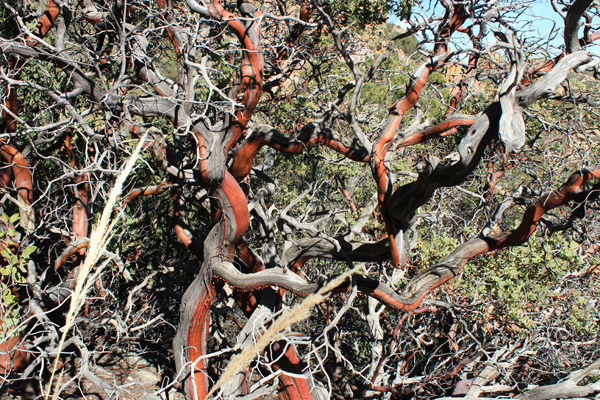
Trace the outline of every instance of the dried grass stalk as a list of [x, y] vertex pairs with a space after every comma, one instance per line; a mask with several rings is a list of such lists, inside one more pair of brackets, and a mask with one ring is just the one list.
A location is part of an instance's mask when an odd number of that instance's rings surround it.
[[331, 291], [340, 285], [353, 274], [359, 270], [361, 266], [356, 267], [342, 274], [331, 281], [317, 292], [305, 298], [303, 301], [292, 308], [282, 313], [269, 328], [257, 341], [254, 345], [246, 348], [239, 354], [232, 359], [227, 368], [216, 383], [211, 389], [205, 398], [205, 400], [211, 397], [226, 382], [238, 373], [272, 342], [281, 339], [281, 332], [293, 325], [306, 319], [310, 316], [310, 310], [327, 298]]
[[[116, 180], [103, 211], [99, 222], [93, 229], [90, 238], [88, 253], [83, 263], [79, 268], [76, 279], [76, 285], [71, 296], [70, 307], [66, 317], [53, 366], [51, 375], [44, 398], [48, 399], [52, 393], [52, 385], [66, 338], [72, 326], [74, 321], [85, 301], [91, 287], [99, 277], [107, 263], [102, 263], [92, 274], [92, 270], [100, 258], [110, 239], [112, 230], [122, 212], [112, 219], [113, 211], [122, 192], [125, 181], [131, 172], [139, 156], [150, 128], [142, 137], [128, 161]], [[58, 389], [62, 379], [58, 378], [51, 400], [56, 400], [59, 393]]]

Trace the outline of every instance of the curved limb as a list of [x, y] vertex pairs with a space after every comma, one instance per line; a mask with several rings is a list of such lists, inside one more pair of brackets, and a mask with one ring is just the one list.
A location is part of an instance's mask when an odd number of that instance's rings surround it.
[[432, 127], [419, 132], [402, 140], [395, 148], [396, 151], [400, 148], [423, 143], [435, 138], [448, 136], [455, 133], [457, 131], [457, 127], [462, 126], [470, 126], [474, 123], [476, 119], [468, 116], [453, 116], [438, 124]]
[[531, 85], [534, 78], [547, 72], [553, 69], [555, 65], [567, 55], [579, 51], [581, 47], [592, 43], [600, 38], [600, 32], [590, 35], [588, 29], [584, 29], [584, 36], [578, 39], [579, 21], [592, 2], [588, 0], [577, 0], [570, 5], [566, 15], [564, 16], [565, 24], [565, 32], [564, 36], [565, 44], [565, 53], [559, 55], [536, 66], [531, 67], [524, 75], [520, 85], [524, 87]]
[[[237, 182], [229, 172], [225, 171], [222, 180], [216, 185], [213, 181], [213, 187], [209, 193], [217, 199], [214, 213], [218, 213], [219, 217], [205, 239], [202, 256], [204, 261], [198, 275], [183, 297], [181, 308], [180, 321], [174, 341], [174, 346], [178, 372], [186, 371], [191, 368], [190, 373], [186, 375], [186, 391], [191, 398], [205, 398], [207, 391], [206, 375], [203, 371], [204, 365], [202, 361], [197, 360], [206, 353], [206, 341], [210, 318], [210, 307], [218, 290], [212, 282], [215, 267], [225, 262], [231, 265], [236, 246], [246, 232], [249, 222], [249, 214], [245, 195]], [[194, 246], [189, 234], [176, 226], [176, 230], [181, 240], [195, 252], [201, 250]], [[205, 158], [200, 164], [203, 175], [208, 176], [206, 168], [211, 160]], [[176, 192], [175, 197], [176, 208], [180, 198]]]
[[206, 345], [208, 332], [210, 324], [210, 307], [216, 295], [215, 285], [211, 283], [207, 284], [204, 276], [200, 273], [186, 291], [183, 297], [181, 305], [180, 325], [173, 341], [175, 360], [178, 372], [185, 371], [183, 375], [186, 381], [184, 389], [189, 399], [204, 399], [208, 392], [208, 378], [205, 372], [206, 368], [205, 364], [201, 357], [206, 353]]
[[[207, 393], [207, 384], [204, 363], [200, 359], [206, 352], [206, 346], [207, 334], [210, 323], [210, 307], [215, 297], [217, 290], [215, 286], [211, 281], [215, 266], [220, 264], [219, 259], [232, 259], [235, 245], [246, 231], [249, 218], [245, 201], [245, 196], [234, 178], [227, 172], [217, 192], [222, 206], [223, 214], [209, 233], [204, 244], [204, 262], [200, 272], [192, 284], [186, 291], [182, 300], [180, 321], [174, 341], [174, 347], [178, 372], [191, 368], [186, 380], [185, 390], [190, 398], [204, 398]], [[188, 246], [193, 243], [188, 236], [186, 240]]]
[[[28, 34], [25, 42], [27, 46], [35, 46], [39, 40], [43, 39], [54, 24], [60, 12], [60, 9], [53, 0], [47, 0], [46, 4], [46, 8], [32, 32], [33, 36]], [[7, 132], [12, 133], [16, 132], [17, 128], [16, 116], [18, 115], [18, 105], [17, 90], [15, 86], [11, 85], [7, 85], [4, 91], [4, 95], [6, 99], [6, 104], [2, 112], [2, 119], [0, 125], [0, 132]], [[13, 55], [9, 58], [9, 70], [13, 71], [18, 71], [22, 68], [24, 61]], [[13, 77], [17, 80], [20, 73], [16, 72]]]
[[[4, 164], [6, 169], [8, 167], [12, 169], [13, 176], [18, 195], [18, 200], [22, 205], [19, 206], [20, 216], [20, 224], [29, 232], [35, 229], [35, 213], [32, 207], [33, 203], [33, 185], [31, 172], [28, 163], [22, 153], [12, 146], [8, 144], [0, 145], [0, 164]], [[8, 174], [3, 175], [7, 176]]]
[[440, 29], [434, 50], [434, 56], [426, 60], [417, 70], [406, 91], [406, 95], [390, 108], [389, 115], [382, 132], [373, 147], [373, 153], [371, 157], [371, 168], [378, 190], [378, 200], [381, 212], [388, 234], [391, 246], [391, 258], [394, 266], [403, 266], [406, 261], [405, 247], [401, 242], [396, 243], [396, 230], [388, 211], [388, 201], [392, 193], [393, 188], [390, 181], [388, 168], [385, 164], [386, 153], [391, 146], [404, 115], [416, 104], [419, 99], [422, 90], [430, 74], [438, 68], [448, 55], [448, 41], [450, 37], [463, 23], [468, 18], [463, 4], [451, 5], [452, 14], [445, 25]]
[[[285, 342], [278, 342], [270, 347], [276, 353], [268, 355], [274, 360], [274, 368], [293, 373], [291, 376], [284, 373], [279, 376], [279, 395], [280, 399], [299, 400], [308, 400], [312, 399], [310, 388], [306, 378], [302, 377], [304, 367], [298, 358], [295, 346], [286, 344]], [[264, 266], [254, 254], [243, 240], [238, 243], [236, 248], [237, 254], [253, 273], [265, 270]], [[235, 295], [238, 306], [249, 317], [259, 304], [252, 292], [236, 290]], [[277, 296], [275, 302], [278, 310], [280, 308], [281, 300], [281, 294], [270, 291], [270, 294]]]
[[454, 277], [470, 259], [480, 254], [507, 247], [520, 245], [526, 242], [538, 225], [542, 216], [548, 211], [576, 199], [581, 194], [585, 199], [586, 193], [582, 191], [582, 185], [592, 179], [600, 179], [600, 168], [592, 172], [584, 171], [574, 173], [558, 191], [548, 193], [539, 198], [535, 203], [528, 207], [522, 218], [521, 223], [515, 230], [496, 234], [481, 238], [476, 238], [462, 244], [440, 263], [429, 268], [409, 283], [404, 289], [401, 297], [414, 299], [415, 303], [421, 301], [427, 293]]
[[[583, 191], [582, 186], [591, 179], [600, 179], [600, 168], [593, 171], [583, 171], [574, 173], [560, 189], [543, 195], [525, 211], [520, 224], [515, 230], [495, 234], [485, 237], [478, 237], [465, 242], [439, 263], [430, 267], [409, 282], [399, 294], [380, 282], [356, 276], [337, 288], [334, 292], [350, 292], [354, 285], [363, 293], [377, 299], [390, 308], [403, 311], [414, 311], [430, 292], [457, 275], [468, 261], [478, 255], [502, 248], [521, 245], [527, 241], [539, 224], [541, 217], [548, 211], [574, 200], [587, 199], [592, 191]], [[279, 286], [302, 296], [316, 292], [321, 285], [316, 283], [308, 283], [297, 275], [286, 269], [274, 268], [251, 274], [244, 274], [236, 270], [231, 263], [218, 263], [213, 266], [214, 274], [239, 290], [252, 290], [268, 286]]]
[[243, 134], [261, 96], [263, 82], [264, 60], [260, 42], [260, 18], [262, 14], [254, 5], [252, 1], [244, 1], [239, 4], [240, 10], [245, 17], [251, 17], [245, 22], [224, 9], [219, 0], [214, 0], [209, 6], [209, 13], [216, 20], [226, 23], [239, 40], [242, 48], [242, 58], [240, 74], [241, 78], [239, 86], [235, 89], [231, 97], [236, 99], [241, 93], [242, 97], [238, 102], [244, 106], [235, 113], [236, 119], [231, 132], [227, 134], [225, 139], [226, 151], [229, 151]]
[[292, 376], [284, 374], [279, 375], [279, 391], [278, 396], [280, 400], [309, 400], [313, 399], [309, 384], [306, 379], [301, 377], [304, 371], [303, 365], [299, 360], [294, 346], [290, 345], [284, 341], [281, 341], [271, 344], [271, 349], [274, 353], [270, 357], [277, 360], [274, 364], [274, 369], [294, 373]]
[[230, 168], [230, 172], [237, 180], [241, 180], [247, 176], [251, 169], [253, 160], [262, 146], [266, 145], [286, 154], [300, 154], [312, 147], [318, 145], [324, 145], [354, 161], [365, 162], [369, 162], [369, 157], [366, 152], [352, 148], [343, 144], [332, 132], [321, 130], [319, 126], [311, 123], [304, 126], [297, 138], [292, 139], [285, 135], [275, 128], [268, 125], [260, 125], [256, 127], [246, 140], [239, 145], [236, 151], [233, 162]]
[[[401, 240], [396, 245], [398, 249], [403, 249], [404, 243], [404, 233], [411, 223], [415, 210], [429, 200], [438, 187], [449, 187], [461, 183], [467, 176], [479, 163], [485, 149], [493, 138], [498, 136], [500, 128], [500, 122], [504, 112], [499, 102], [490, 105], [475, 121], [461, 141], [458, 148], [458, 160], [444, 165], [438, 164], [438, 160], [430, 160], [416, 180], [395, 190], [388, 200], [386, 212], [396, 230], [395, 236]], [[515, 93], [514, 108], [526, 107], [535, 101], [548, 95], [567, 75], [573, 69], [589, 61], [589, 53], [581, 51], [569, 55], [560, 60], [555, 67], [536, 83]], [[517, 136], [505, 129], [505, 134], [509, 136]]]
[[54, 269], [57, 270], [72, 256], [76, 253], [82, 254], [85, 250], [90, 245], [89, 238], [85, 237], [75, 241], [70, 244], [61, 254], [57, 259], [54, 266]]
[[565, 33], [564, 37], [565, 41], [565, 52], [568, 54], [578, 51], [581, 47], [578, 35], [580, 24], [580, 19], [586, 10], [593, 2], [593, 0], [576, 0], [569, 8], [565, 20]]
[[123, 201], [122, 204], [123, 208], [125, 206], [139, 196], [154, 195], [162, 194], [173, 186], [174, 182], [169, 178], [162, 181], [159, 185], [154, 186], [150, 186], [142, 188], [137, 188], [130, 191]]

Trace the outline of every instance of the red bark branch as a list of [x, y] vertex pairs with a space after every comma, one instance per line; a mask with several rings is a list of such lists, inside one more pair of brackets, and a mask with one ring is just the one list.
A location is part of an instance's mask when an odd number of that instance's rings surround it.
[[[429, 268], [409, 282], [400, 295], [382, 283], [359, 276], [355, 276], [349, 281], [335, 289], [336, 293], [351, 292], [354, 286], [363, 293], [377, 299], [392, 309], [404, 311], [413, 311], [417, 309], [425, 297], [433, 290], [457, 275], [467, 262], [475, 256], [499, 249], [507, 247], [520, 245], [527, 241], [538, 225], [543, 214], [552, 209], [567, 203], [583, 193], [582, 185], [592, 179], [600, 179], [600, 168], [592, 172], [586, 171], [574, 173], [560, 189], [540, 197], [535, 203], [528, 207], [518, 228], [514, 230], [495, 234], [482, 238], [477, 237], [462, 244], [441, 262]], [[231, 285], [244, 290], [250, 290], [270, 285], [276, 285], [303, 296], [313, 293], [320, 287], [316, 284], [302, 283], [297, 277], [289, 279], [271, 269], [254, 274], [233, 274], [228, 269], [219, 267], [215, 272]]]
[[[75, 187], [73, 188], [73, 192], [75, 199], [75, 204], [72, 211], [72, 228], [75, 235], [75, 242], [88, 237], [89, 222], [88, 205], [89, 174], [86, 172], [76, 174], [75, 181]], [[68, 134], [65, 140], [65, 145], [70, 161], [71, 166], [76, 170], [76, 165], [75, 160], [70, 142], [71, 138], [71, 134]], [[61, 258], [56, 263], [55, 268], [58, 268], [66, 259]], [[85, 253], [85, 247], [79, 247], [79, 254], [83, 256]]]
[[11, 145], [5, 144], [0, 146], [0, 158], [3, 164], [12, 169], [14, 182], [20, 199], [25, 205], [30, 206], [33, 204], [33, 193], [32, 176], [27, 162], [23, 154]]
[[[313, 398], [305, 378], [283, 374], [279, 377], [279, 395], [280, 399], [301, 400], [308, 400]], [[286, 346], [286, 342], [279, 342], [270, 347], [277, 353], [270, 358], [276, 360], [273, 367], [277, 370], [282, 369], [297, 375], [303, 374], [303, 366], [297, 356], [294, 345]], [[241, 240], [236, 247], [237, 254], [252, 272], [258, 272], [264, 270], [264, 266], [247, 245], [245, 241]], [[236, 290], [234, 294], [238, 307], [249, 317], [258, 305], [258, 301], [252, 292]], [[282, 353], [276, 350], [286, 347], [286, 351]], [[281, 304], [281, 294], [276, 301]]]
[[[7, 100], [2, 112], [2, 122], [0, 125], [0, 132], [14, 133], [17, 129], [16, 120], [16, 116], [19, 114], [18, 109], [18, 100], [16, 87], [12, 85], [8, 85], [5, 89], [4, 95]], [[33, 31], [32, 34], [39, 39], [43, 39], [48, 32], [52, 27], [58, 16], [60, 9], [52, 0], [47, 0], [46, 5], [46, 9], [44, 13], [40, 18]], [[24, 64], [24, 60], [13, 55], [9, 57], [9, 70], [13, 72], [15, 79], [18, 79], [20, 70]], [[28, 36], [25, 42], [29, 46], [33, 47], [37, 45], [38, 41], [35, 37]]]
[[417, 73], [413, 78], [406, 91], [406, 95], [391, 107], [386, 125], [374, 146], [371, 162], [372, 171], [378, 191], [378, 200], [382, 217], [384, 221], [391, 245], [391, 259], [394, 266], [404, 265], [407, 260], [400, 260], [400, 255], [397, 248], [395, 238], [395, 232], [386, 209], [387, 200], [392, 191], [389, 180], [387, 167], [385, 163], [385, 156], [391, 145], [404, 116], [417, 102], [430, 74], [438, 68], [447, 55], [447, 47], [450, 36], [460, 27], [467, 17], [463, 4], [452, 5], [452, 14], [447, 24], [440, 30], [439, 39], [434, 48], [434, 57], [428, 59], [417, 69]]
[[253, 19], [247, 22], [247, 27], [233, 14], [225, 10], [219, 0], [213, 0], [209, 7], [209, 14], [218, 21], [225, 21], [230, 29], [237, 37], [242, 47], [241, 80], [232, 97], [236, 99], [241, 93], [242, 97], [238, 100], [244, 107], [237, 110], [233, 133], [226, 146], [228, 152], [243, 134], [261, 96], [263, 81], [264, 59], [260, 43], [260, 17], [263, 13], [255, 8], [251, 1], [244, 1], [240, 7], [244, 6], [251, 10]]
[[[294, 346], [288, 345], [287, 341], [280, 341], [270, 345], [271, 349], [275, 352], [271, 357], [278, 360], [274, 364], [274, 369], [292, 373], [295, 375], [288, 375], [284, 373], [279, 376], [279, 389], [278, 396], [280, 400], [309, 400], [313, 399], [306, 379], [298, 377], [303, 374], [304, 368], [298, 357]], [[282, 348], [286, 348], [284, 352], [281, 351]]]
[[187, 385], [186, 390], [191, 398], [204, 399], [208, 392], [208, 379], [205, 362], [200, 358], [206, 354], [206, 348], [208, 333], [210, 325], [210, 307], [216, 295], [217, 291], [215, 284], [211, 284], [209, 288], [201, 293], [194, 309], [188, 330], [186, 346], [184, 350], [187, 354], [187, 360], [191, 361], [190, 372], [190, 376], [187, 380]]
[[275, 149], [280, 152], [288, 154], [300, 154], [317, 145], [323, 145], [347, 157], [352, 160], [362, 162], [368, 162], [370, 158], [367, 153], [354, 149], [343, 144], [329, 132], [324, 132], [320, 130], [311, 123], [303, 128], [297, 138], [292, 139], [282, 133], [276, 129], [266, 126], [259, 126], [239, 147], [236, 152], [230, 171], [237, 180], [241, 180], [249, 174], [252, 166], [252, 162], [262, 146], [266, 145]]
[[462, 119], [454, 119], [449, 121], [445, 121], [437, 125], [419, 132], [402, 140], [395, 148], [395, 150], [405, 147], [417, 144], [421, 144], [435, 138], [448, 136], [453, 134], [456, 132], [456, 128], [460, 126], [470, 126], [475, 122], [476, 118], [464, 118]]
[[122, 206], [125, 206], [139, 196], [156, 195], [161, 194], [168, 190], [174, 183], [169, 179], [164, 179], [159, 185], [133, 189], [122, 202]]

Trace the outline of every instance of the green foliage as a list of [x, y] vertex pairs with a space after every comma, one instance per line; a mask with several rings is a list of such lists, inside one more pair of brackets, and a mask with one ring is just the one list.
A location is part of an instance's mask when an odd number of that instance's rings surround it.
[[398, 0], [391, 2], [391, 13], [395, 16], [401, 20], [407, 20], [410, 18], [413, 6], [417, 3], [416, 0]]
[[[578, 270], [585, 264], [578, 255], [580, 245], [569, 236], [558, 234], [545, 237], [535, 233], [526, 244], [519, 246], [476, 257], [467, 263], [460, 277], [450, 284], [448, 290], [460, 292], [466, 304], [478, 305], [490, 319], [506, 324], [514, 324], [515, 329], [531, 327], [535, 323], [534, 314], [555, 304], [560, 300], [568, 313], [566, 319], [573, 329], [583, 334], [595, 334], [598, 323], [591, 314], [584, 311], [591, 298], [589, 293], [585, 294], [577, 290], [567, 292], [569, 296], [555, 295], [555, 291], [560, 291], [565, 277], [570, 273]], [[420, 237], [416, 248], [421, 256], [421, 268], [426, 268], [439, 262], [451, 253], [459, 244], [458, 240], [450, 236], [436, 232], [432, 227], [421, 228]]]
[[382, 63], [381, 68], [384, 72], [382, 74], [385, 79], [375, 79], [366, 83], [363, 89], [362, 96], [362, 100], [366, 103], [372, 103], [383, 112], [387, 112], [387, 108], [391, 106], [393, 102], [404, 95], [406, 86], [409, 80], [408, 75], [400, 72], [403, 69], [397, 57], [392, 56]]
[[338, 17], [345, 14], [352, 24], [356, 25], [357, 28], [362, 28], [367, 25], [375, 23], [376, 24], [385, 22], [392, 11], [398, 18], [405, 19], [410, 15], [410, 9], [412, 5], [410, 0], [397, 2], [388, 0], [330, 0], [324, 9], [331, 15]]
[[[496, 305], [492, 313], [495, 319], [508, 321], [522, 327], [530, 327], [534, 321], [529, 315], [548, 306], [551, 301], [552, 293], [551, 288], [559, 288], [562, 280], [567, 273], [578, 270], [583, 264], [577, 253], [579, 244], [568, 237], [556, 234], [546, 238], [535, 235], [524, 245], [500, 251], [492, 255], [484, 255], [470, 261], [465, 268], [462, 277], [454, 283], [468, 298], [469, 303], [489, 304], [489, 299], [496, 299]], [[590, 299], [582, 295], [574, 302], [569, 302], [570, 321], [577, 330], [589, 332], [595, 325], [594, 320], [582, 313], [580, 307]]]
[[574, 290], [569, 297], [571, 307], [570, 308], [569, 324], [578, 331], [590, 335], [595, 335], [598, 330], [598, 321], [595, 316], [585, 310], [585, 307], [591, 299], [578, 290]]
[[418, 48], [418, 40], [413, 36], [409, 36], [398, 41], [397, 47], [401, 50], [408, 56], [409, 56], [416, 52]]
[[435, 264], [451, 253], [458, 245], [458, 239], [445, 235], [441, 235], [432, 229], [429, 238], [424, 237], [423, 240], [418, 241], [416, 249], [418, 250], [421, 256], [421, 264], [426, 267], [428, 267]]
[[6, 213], [2, 212], [0, 216], [0, 281], [1, 299], [0, 299], [2, 314], [1, 321], [3, 333], [11, 332], [19, 323], [19, 308], [16, 297], [13, 290], [19, 285], [25, 283], [25, 277], [27, 273], [27, 265], [32, 254], [37, 250], [36, 246], [30, 245], [21, 250], [18, 245], [19, 235], [16, 228], [19, 220], [19, 214], [17, 213], [9, 217]]

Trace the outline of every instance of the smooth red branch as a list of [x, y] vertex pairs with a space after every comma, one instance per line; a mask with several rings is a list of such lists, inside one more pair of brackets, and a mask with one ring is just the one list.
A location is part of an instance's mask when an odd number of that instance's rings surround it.
[[348, 202], [352, 210], [353, 214], [356, 219], [359, 215], [358, 210], [350, 194], [346, 188], [344, 182], [343, 178], [339, 176], [337, 176], [337, 180], [340, 187], [341, 192]]
[[[16, 117], [19, 113], [17, 91], [16, 87], [12, 85], [8, 85], [4, 91], [6, 102], [2, 112], [2, 122], [0, 125], [0, 131], [12, 133], [16, 132], [17, 128]], [[38, 40], [43, 39], [54, 24], [60, 12], [60, 8], [51, 0], [47, 0], [45, 13], [40, 18], [32, 33], [35, 37], [28, 36], [25, 42], [29, 46], [33, 47], [38, 44]], [[18, 71], [24, 66], [24, 60], [11, 55], [9, 58], [9, 71]], [[18, 79], [20, 73], [16, 72], [15, 79]]]
[[[499, 233], [482, 238], [475, 238], [461, 245], [440, 263], [431, 267], [410, 282], [403, 291], [401, 298], [411, 299], [408, 303], [393, 302], [391, 306], [395, 307], [412, 309], [422, 302], [423, 298], [433, 290], [455, 276], [470, 259], [480, 254], [507, 247], [520, 245], [526, 242], [539, 224], [541, 217], [549, 210], [566, 204], [582, 192], [582, 185], [591, 180], [600, 178], [600, 168], [592, 171], [583, 171], [574, 173], [560, 189], [549, 193], [539, 198], [535, 203], [528, 207], [518, 228], [512, 231]], [[386, 303], [391, 300], [389, 291], [386, 295]]]
[[395, 230], [392, 224], [386, 208], [387, 199], [392, 191], [390, 185], [387, 168], [385, 164], [385, 158], [404, 116], [417, 102], [430, 74], [439, 67], [448, 54], [447, 47], [450, 36], [463, 24], [467, 17], [463, 4], [454, 5], [453, 13], [446, 26], [442, 27], [439, 34], [439, 39], [434, 48], [434, 56], [426, 60], [417, 70], [413, 79], [407, 88], [405, 96], [399, 100], [390, 108], [388, 119], [382, 132], [374, 146], [371, 162], [372, 171], [378, 191], [378, 200], [382, 217], [384, 221], [391, 245], [391, 259], [394, 266], [404, 265], [405, 260], [400, 260], [400, 253], [397, 247], [395, 237]]
[[159, 185], [146, 187], [142, 188], [133, 189], [122, 202], [122, 206], [125, 206], [139, 196], [156, 195], [161, 194], [168, 190], [168, 189], [172, 187], [173, 183], [170, 179], [164, 179]]
[[0, 158], [5, 166], [11, 167], [13, 173], [14, 181], [20, 200], [27, 206], [31, 206], [33, 203], [33, 194], [32, 175], [28, 163], [22, 153], [12, 146], [13, 145], [5, 144], [0, 146]]
[[68, 261], [71, 256], [75, 255], [75, 253], [83, 254], [86, 248], [88, 248], [90, 244], [89, 242], [89, 238], [85, 238], [73, 242], [65, 249], [57, 259], [54, 266], [54, 269], [57, 270]]
[[204, 399], [208, 392], [206, 366], [201, 357], [206, 354], [207, 345], [207, 341], [210, 325], [210, 307], [216, 295], [217, 291], [214, 284], [211, 284], [209, 288], [205, 289], [200, 295], [192, 316], [188, 331], [186, 347], [187, 359], [191, 361], [191, 369], [190, 376], [187, 380], [188, 384], [186, 390], [192, 398]]
[[233, 14], [225, 10], [219, 0], [214, 0], [209, 7], [209, 14], [218, 21], [224, 21], [239, 40], [242, 47], [241, 78], [240, 83], [232, 97], [243, 96], [238, 101], [244, 106], [237, 111], [233, 134], [226, 144], [226, 151], [230, 150], [243, 134], [261, 96], [263, 83], [264, 59], [260, 43], [260, 17], [262, 13], [249, 1], [244, 2], [240, 7], [244, 6], [247, 12], [251, 13], [254, 18], [245, 25]]
[[[75, 203], [72, 214], [73, 222], [73, 228], [76, 239], [86, 238], [88, 235], [89, 223], [88, 204], [89, 178], [88, 173], [85, 173], [76, 175], [74, 192], [75, 198]], [[81, 251], [80, 254], [83, 255], [85, 251]]]
[[278, 130], [267, 125], [259, 125], [246, 140], [240, 144], [235, 154], [233, 163], [230, 169], [231, 174], [238, 180], [245, 178], [249, 173], [252, 167], [252, 163], [262, 146], [266, 145], [275, 149], [280, 152], [288, 154], [300, 154], [317, 145], [323, 145], [355, 161], [364, 162], [368, 162], [370, 158], [366, 152], [355, 149], [345, 145], [329, 131], [321, 131], [315, 124], [307, 124], [297, 138], [290, 138], [282, 133]]
[[245, 194], [234, 177], [229, 172], [225, 171], [225, 175], [219, 193], [219, 197], [222, 204], [222, 209], [224, 213], [225, 223], [224, 237], [222, 243], [226, 250], [226, 254], [231, 261], [235, 252], [235, 247], [245, 234], [249, 226], [250, 218], [247, 203], [247, 199]]
[[475, 122], [476, 118], [453, 118], [453, 119], [445, 121], [439, 124], [415, 134], [402, 140], [395, 148], [395, 150], [412, 145], [424, 143], [435, 138], [448, 136], [453, 134], [456, 132], [456, 128], [462, 126], [470, 126]]
[[[335, 292], [351, 292], [354, 286], [363, 293], [377, 299], [390, 308], [403, 311], [414, 311], [420, 306], [424, 298], [433, 290], [455, 277], [468, 261], [478, 255], [502, 248], [521, 245], [527, 241], [538, 225], [542, 216], [549, 210], [566, 204], [582, 193], [582, 186], [590, 180], [600, 178], [600, 168], [592, 171], [583, 171], [573, 174], [562, 187], [541, 197], [527, 209], [518, 228], [512, 231], [498, 233], [482, 238], [478, 237], [465, 242], [439, 263], [427, 269], [409, 282], [400, 294], [378, 281], [356, 276], [338, 287]], [[223, 262], [214, 267], [214, 273], [236, 288], [243, 290], [252, 290], [273, 285], [279, 286], [302, 296], [314, 293], [321, 285], [307, 282], [295, 274], [274, 268], [251, 274], [243, 274]]]

